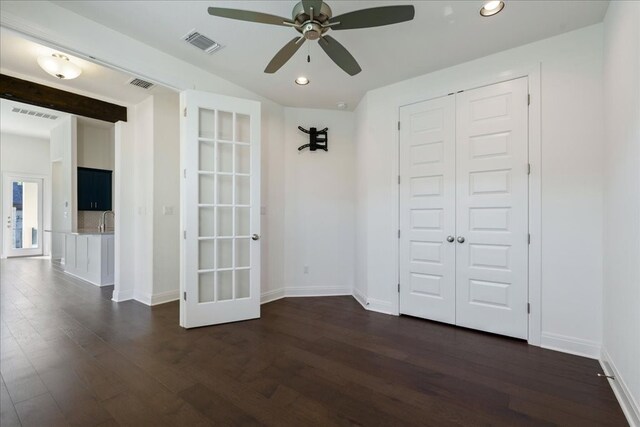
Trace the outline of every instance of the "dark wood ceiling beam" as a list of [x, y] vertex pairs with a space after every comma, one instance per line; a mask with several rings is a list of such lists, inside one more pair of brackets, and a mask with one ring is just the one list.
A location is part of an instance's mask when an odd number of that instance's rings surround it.
[[114, 123], [118, 121], [127, 121], [127, 108], [122, 106], [80, 95], [6, 75], [0, 73], [0, 98], [6, 99], [77, 115]]

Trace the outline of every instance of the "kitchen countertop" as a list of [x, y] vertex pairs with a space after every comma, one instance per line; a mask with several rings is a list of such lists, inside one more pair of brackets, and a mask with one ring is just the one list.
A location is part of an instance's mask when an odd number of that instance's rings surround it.
[[76, 231], [67, 231], [47, 230], [43, 230], [46, 232], [66, 234], [83, 235], [113, 235], [115, 230], [111, 229], [107, 229], [106, 231], [102, 232], [96, 229], [80, 229]]

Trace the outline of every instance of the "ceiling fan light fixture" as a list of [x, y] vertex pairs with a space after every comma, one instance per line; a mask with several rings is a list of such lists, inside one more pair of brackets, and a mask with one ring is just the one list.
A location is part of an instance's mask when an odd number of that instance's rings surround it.
[[503, 9], [505, 5], [504, 1], [500, 0], [491, 0], [485, 2], [480, 10], [480, 16], [487, 17], [495, 15]]
[[310, 81], [309, 80], [309, 79], [303, 76], [301, 76], [297, 78], [296, 77], [295, 82], [296, 84], [301, 86], [308, 85]]
[[78, 65], [72, 63], [66, 55], [55, 53], [54, 54], [41, 56], [37, 58], [37, 62], [42, 69], [49, 74], [60, 79], [72, 79], [76, 78], [81, 74], [82, 70]]

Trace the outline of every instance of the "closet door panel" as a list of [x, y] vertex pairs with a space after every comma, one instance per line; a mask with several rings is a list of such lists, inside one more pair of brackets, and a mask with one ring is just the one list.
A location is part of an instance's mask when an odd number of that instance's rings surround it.
[[520, 338], [527, 338], [528, 322], [527, 308], [528, 296], [528, 135], [527, 78], [522, 78], [456, 94], [456, 228], [457, 232], [456, 255], [456, 324], [463, 326]]
[[447, 241], [447, 237], [455, 235], [455, 97], [449, 96], [401, 108], [400, 159], [400, 313], [407, 314], [449, 323], [455, 323], [455, 244]]

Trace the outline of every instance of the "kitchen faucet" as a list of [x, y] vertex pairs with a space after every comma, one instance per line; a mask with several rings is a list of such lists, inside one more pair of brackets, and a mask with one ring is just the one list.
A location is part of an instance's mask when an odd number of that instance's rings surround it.
[[99, 231], [101, 232], [105, 232], [106, 230], [106, 215], [110, 213], [115, 219], [115, 214], [113, 211], [109, 210], [102, 212], [102, 214], [101, 221], [99, 225]]

